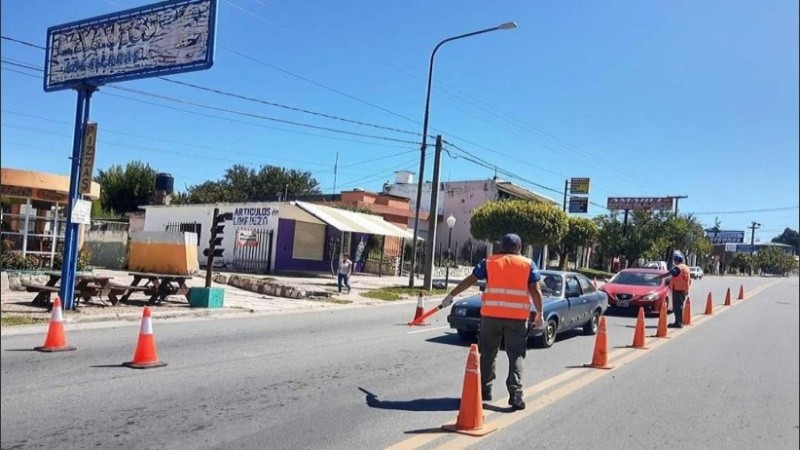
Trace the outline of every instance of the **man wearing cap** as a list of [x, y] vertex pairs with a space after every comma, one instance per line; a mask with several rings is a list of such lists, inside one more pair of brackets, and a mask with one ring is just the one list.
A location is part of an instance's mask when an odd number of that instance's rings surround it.
[[[509, 394], [509, 404], [515, 411], [526, 408], [522, 393], [522, 377], [526, 353], [529, 321], [537, 328], [542, 325], [542, 295], [539, 283], [541, 277], [538, 268], [531, 260], [521, 255], [522, 242], [517, 234], [506, 234], [501, 241], [501, 252], [490, 256], [476, 265], [472, 273], [458, 284], [441, 302], [441, 308], [451, 305], [454, 297], [473, 285], [479, 280], [485, 280], [486, 284], [482, 295], [480, 340], [480, 366], [483, 400], [492, 401], [491, 385], [496, 376], [495, 371], [495, 360], [502, 342], [505, 341], [505, 348], [509, 361], [509, 372], [506, 383]], [[532, 303], [536, 311], [530, 310]]]
[[689, 268], [684, 262], [684, 258], [681, 252], [676, 251], [673, 255], [673, 266], [670, 271], [659, 276], [659, 278], [672, 277], [671, 285], [674, 322], [667, 326], [671, 328], [682, 328], [684, 302], [687, 298], [692, 281]]

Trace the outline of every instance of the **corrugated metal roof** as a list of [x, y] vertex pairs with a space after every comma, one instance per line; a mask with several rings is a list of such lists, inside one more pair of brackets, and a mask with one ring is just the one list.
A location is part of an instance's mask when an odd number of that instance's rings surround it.
[[341, 231], [398, 237], [409, 239], [413, 239], [413, 234], [394, 225], [377, 216], [354, 212], [305, 202], [295, 201], [294, 204], [318, 219], [335, 228]]

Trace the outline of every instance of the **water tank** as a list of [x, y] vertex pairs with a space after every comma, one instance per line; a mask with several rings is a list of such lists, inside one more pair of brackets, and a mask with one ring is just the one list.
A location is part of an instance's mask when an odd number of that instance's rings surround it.
[[398, 184], [409, 184], [413, 183], [413, 179], [414, 173], [407, 171], [395, 171], [395, 182]]
[[168, 173], [160, 173], [156, 175], [155, 184], [155, 191], [163, 191], [168, 195], [173, 193], [174, 179], [172, 175]]

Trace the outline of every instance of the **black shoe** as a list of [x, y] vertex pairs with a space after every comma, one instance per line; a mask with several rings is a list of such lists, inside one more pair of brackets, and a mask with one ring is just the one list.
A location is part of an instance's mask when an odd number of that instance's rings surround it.
[[670, 323], [668, 326], [668, 328], [682, 328], [683, 326], [682, 324], [678, 323]]
[[491, 388], [483, 388], [481, 392], [482, 394], [482, 400], [485, 401], [492, 401], [492, 395]]
[[527, 407], [522, 397], [522, 393], [517, 393], [510, 396], [509, 401], [509, 405], [515, 410], [523, 410]]

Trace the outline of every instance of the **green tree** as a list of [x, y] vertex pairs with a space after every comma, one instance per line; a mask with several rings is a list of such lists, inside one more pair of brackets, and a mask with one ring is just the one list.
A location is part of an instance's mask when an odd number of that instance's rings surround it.
[[155, 179], [158, 172], [142, 161], [131, 161], [124, 168], [119, 165], [113, 165], [105, 170], [99, 170], [95, 180], [101, 186], [100, 199], [101, 210], [110, 212], [120, 216], [128, 212], [136, 211], [140, 205], [150, 204], [155, 191]]
[[751, 256], [747, 253], [738, 252], [733, 254], [733, 255], [728, 263], [728, 267], [735, 269], [740, 273], [744, 273], [750, 270], [752, 260]]
[[780, 243], [784, 244], [789, 245], [795, 248], [795, 253], [800, 255], [800, 233], [790, 228], [785, 228], [785, 230], [778, 236], [772, 239], [772, 242], [776, 243]]
[[762, 273], [766, 273], [779, 275], [783, 275], [791, 271], [795, 266], [795, 262], [793, 256], [776, 247], [768, 247], [759, 251], [755, 258], [755, 266], [759, 268]]
[[199, 185], [190, 186], [185, 193], [181, 193], [174, 198], [175, 203], [189, 203], [244, 202], [271, 201], [285, 196], [289, 198], [305, 195], [312, 195], [320, 193], [318, 182], [307, 172], [267, 165], [261, 166], [258, 170], [237, 164], [227, 169], [222, 179], [215, 181], [207, 181]]
[[567, 269], [567, 262], [570, 255], [574, 255], [579, 247], [589, 244], [595, 241], [599, 234], [599, 229], [595, 222], [590, 219], [573, 216], [568, 216], [568, 229], [561, 241], [562, 253], [561, 263], [563, 269]]
[[518, 234], [521, 238], [524, 245], [553, 245], [559, 243], [567, 231], [567, 215], [558, 208], [541, 202], [530, 200], [499, 200], [485, 203], [474, 210], [470, 219], [471, 233], [475, 238], [492, 242], [498, 242], [504, 234], [511, 232]]

